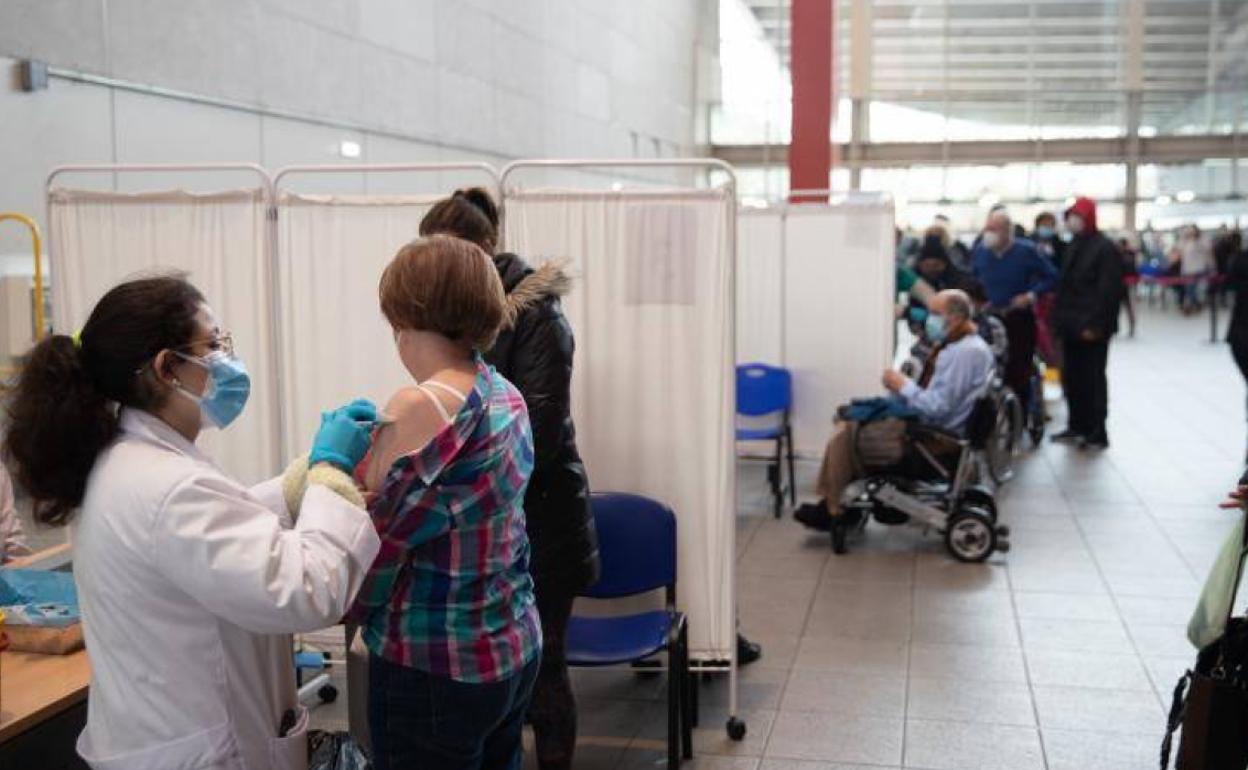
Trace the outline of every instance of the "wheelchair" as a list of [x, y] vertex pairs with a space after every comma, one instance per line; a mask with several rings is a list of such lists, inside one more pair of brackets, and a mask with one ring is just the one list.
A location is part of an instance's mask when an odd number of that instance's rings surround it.
[[[982, 562], [997, 552], [1009, 552], [1009, 527], [997, 523], [998, 515], [994, 491], [983, 479], [991, 476], [986, 466], [988, 449], [1006, 423], [1000, 419], [1001, 401], [991, 388], [976, 400], [963, 436], [912, 420], [906, 421], [902, 459], [888, 467], [872, 467], [863, 463], [856, 434], [854, 446], [856, 477], [844, 488], [839, 501], [840, 515], [832, 517], [831, 536], [834, 553], [845, 554], [848, 533], [863, 529], [870, 518], [886, 525], [912, 524], [942, 533], [947, 551], [960, 562]], [[940, 457], [930, 447], [941, 444], [951, 449]]]

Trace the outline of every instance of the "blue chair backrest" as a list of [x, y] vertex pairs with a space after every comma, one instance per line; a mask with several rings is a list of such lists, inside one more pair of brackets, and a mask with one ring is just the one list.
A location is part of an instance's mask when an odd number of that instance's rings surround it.
[[792, 398], [791, 373], [786, 369], [759, 363], [738, 365], [736, 372], [737, 414], [749, 416], [760, 416], [786, 410], [790, 407]]
[[596, 493], [591, 496], [591, 505], [597, 530], [601, 563], [601, 575], [598, 581], [581, 595], [588, 597], [607, 599], [634, 595], [675, 585], [677, 570], [676, 518], [670, 508], [649, 498], [625, 493]]

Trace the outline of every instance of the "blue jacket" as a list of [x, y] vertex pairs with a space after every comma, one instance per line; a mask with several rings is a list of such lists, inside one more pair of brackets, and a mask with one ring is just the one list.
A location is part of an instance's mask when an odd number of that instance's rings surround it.
[[1017, 237], [1006, 251], [999, 255], [981, 244], [972, 253], [972, 268], [974, 273], [983, 283], [991, 305], [998, 308], [1007, 308], [1014, 297], [1032, 291], [1037, 297], [1054, 289], [1058, 274], [1051, 261], [1042, 256], [1030, 240]]

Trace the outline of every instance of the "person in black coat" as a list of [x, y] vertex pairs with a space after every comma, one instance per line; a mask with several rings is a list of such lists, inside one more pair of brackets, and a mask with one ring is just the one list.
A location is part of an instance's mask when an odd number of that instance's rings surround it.
[[578, 451], [569, 398], [575, 345], [572, 331], [559, 302], [571, 283], [563, 270], [553, 263], [534, 269], [516, 254], [497, 253], [498, 209], [485, 189], [460, 190], [435, 205], [420, 223], [420, 235], [446, 234], [472, 241], [493, 257], [507, 294], [507, 321], [495, 344], [484, 358], [519, 389], [527, 404], [534, 440], [535, 461], [525, 500], [526, 526], [532, 549], [530, 566], [544, 639], [542, 663], [528, 715], [535, 732], [537, 761], [542, 770], [571, 767], [576, 739], [576, 709], [568, 673], [565, 651], [567, 628], [575, 597], [598, 580], [600, 566], [586, 471]]
[[1248, 251], [1239, 251], [1228, 258], [1226, 275], [1227, 279], [1225, 286], [1227, 290], [1234, 293], [1234, 304], [1226, 339], [1230, 344], [1233, 357], [1245, 380], [1248, 384]]
[[1109, 444], [1106, 428], [1108, 397], [1106, 371], [1109, 341], [1117, 331], [1122, 289], [1121, 258], [1115, 245], [1097, 229], [1095, 202], [1087, 198], [1079, 198], [1065, 213], [1066, 223], [1073, 236], [1066, 253], [1058, 284], [1056, 300], [1052, 318], [1054, 327], [1063, 347], [1062, 385], [1068, 406], [1068, 428], [1052, 438], [1057, 441], [1077, 440], [1081, 448], [1105, 449]]

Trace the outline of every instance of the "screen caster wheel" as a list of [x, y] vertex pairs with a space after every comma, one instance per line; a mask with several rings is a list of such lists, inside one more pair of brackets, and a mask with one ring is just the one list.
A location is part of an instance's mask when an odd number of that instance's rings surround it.
[[728, 720], [726, 727], [729, 738], [736, 742], [743, 741], [746, 735], [747, 729], [744, 721], [737, 717], [733, 717]]
[[334, 702], [337, 698], [339, 693], [337, 687], [331, 684], [327, 684], [318, 689], [317, 694], [320, 701], [324, 704], [329, 704]]

